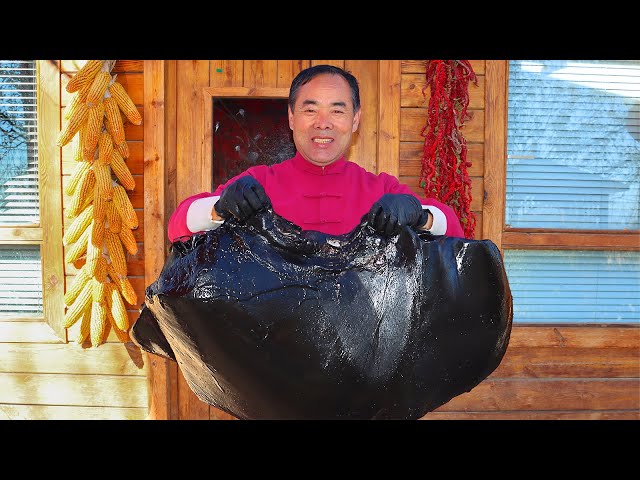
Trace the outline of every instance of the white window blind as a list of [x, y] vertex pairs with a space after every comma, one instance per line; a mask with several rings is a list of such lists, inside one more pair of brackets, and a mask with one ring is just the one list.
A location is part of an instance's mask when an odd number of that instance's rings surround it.
[[36, 61], [0, 60], [0, 225], [39, 224], [38, 171], [37, 91], [37, 78]]
[[42, 295], [42, 273], [39, 246], [35, 245], [0, 245], [0, 316], [41, 316], [43, 312]]
[[640, 228], [640, 60], [521, 60], [509, 62], [508, 123], [506, 198], [505, 222], [509, 227], [526, 228], [618, 230]]
[[640, 252], [618, 251], [504, 250], [505, 266], [513, 296], [514, 322], [527, 323], [640, 323]]

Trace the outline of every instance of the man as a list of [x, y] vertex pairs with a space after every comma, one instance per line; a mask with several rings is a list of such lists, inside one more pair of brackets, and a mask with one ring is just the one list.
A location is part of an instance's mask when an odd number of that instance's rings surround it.
[[171, 242], [214, 228], [232, 215], [242, 221], [264, 208], [272, 207], [274, 212], [305, 230], [314, 230], [333, 235], [341, 235], [349, 232], [358, 225], [366, 213], [368, 223], [379, 233], [389, 236], [397, 234], [402, 226], [408, 226], [438, 235], [463, 237], [463, 231], [458, 218], [452, 208], [434, 199], [421, 199], [395, 177], [385, 173], [376, 175], [347, 160], [345, 155], [358, 128], [361, 115], [358, 81], [353, 75], [337, 67], [329, 65], [316, 65], [300, 72], [293, 80], [290, 89], [288, 105], [288, 117], [296, 150], [294, 157], [270, 166], [258, 165], [248, 169], [219, 186], [214, 191], [197, 194], [182, 201], [172, 215], [168, 225], [168, 235]]

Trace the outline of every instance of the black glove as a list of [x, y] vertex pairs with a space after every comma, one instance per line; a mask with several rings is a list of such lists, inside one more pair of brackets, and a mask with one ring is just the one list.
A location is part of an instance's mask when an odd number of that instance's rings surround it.
[[423, 209], [419, 200], [411, 194], [384, 194], [379, 200], [374, 203], [369, 212], [368, 217], [368, 222], [374, 229], [383, 234], [389, 236], [394, 235], [400, 232], [401, 227], [406, 225], [415, 228], [423, 226], [428, 221], [428, 211]]
[[255, 214], [260, 210], [271, 206], [271, 201], [258, 181], [253, 177], [249, 175], [240, 178], [225, 188], [222, 193], [219, 200], [215, 203], [214, 207], [218, 215], [224, 219], [234, 216], [239, 220], [243, 221]]

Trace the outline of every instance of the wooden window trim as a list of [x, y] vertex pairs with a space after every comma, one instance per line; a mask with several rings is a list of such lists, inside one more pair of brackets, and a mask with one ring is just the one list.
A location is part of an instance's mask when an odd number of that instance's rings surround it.
[[485, 168], [484, 172], [485, 200], [483, 207], [483, 237], [491, 239], [499, 248], [519, 249], [604, 250], [636, 251], [640, 250], [640, 230], [609, 231], [601, 230], [569, 230], [563, 231], [536, 228], [532, 229], [512, 228], [505, 226], [504, 215], [506, 204], [506, 166], [508, 103], [508, 60], [487, 60], [485, 76], [486, 81], [485, 134]]

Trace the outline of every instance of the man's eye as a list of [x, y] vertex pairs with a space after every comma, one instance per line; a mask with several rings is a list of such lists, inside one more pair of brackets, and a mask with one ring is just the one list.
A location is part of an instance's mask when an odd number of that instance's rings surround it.
[[343, 114], [346, 112], [339, 110], [335, 110], [331, 113], [336, 114]]

